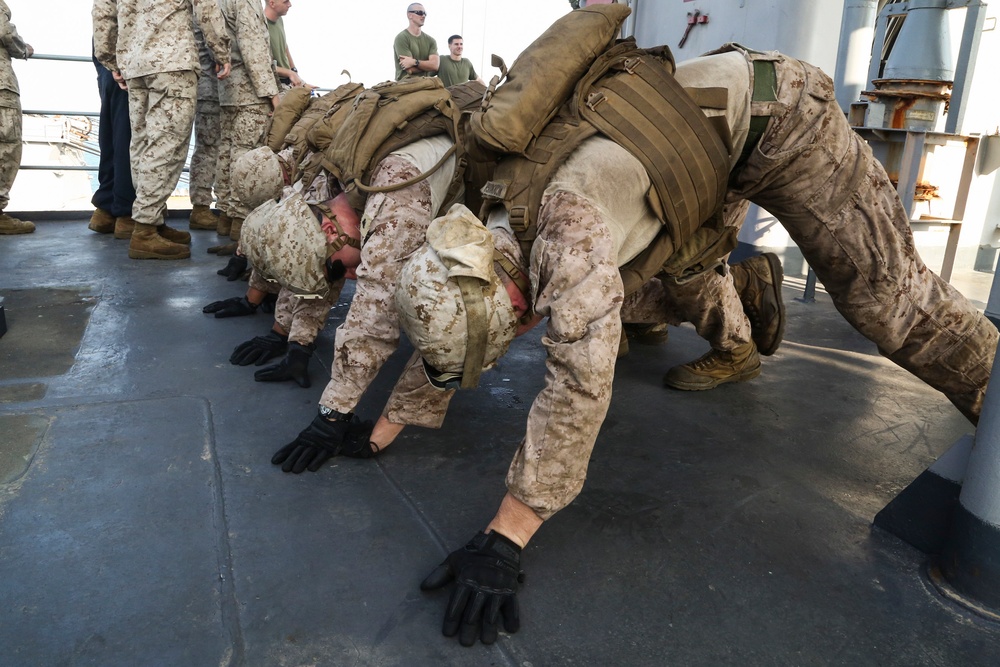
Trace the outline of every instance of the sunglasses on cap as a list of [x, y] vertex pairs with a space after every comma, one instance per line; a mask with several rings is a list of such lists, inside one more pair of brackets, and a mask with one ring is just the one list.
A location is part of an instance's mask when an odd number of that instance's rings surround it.
[[429, 364], [426, 360], [422, 359], [423, 367], [425, 374], [432, 386], [439, 390], [456, 389], [460, 388], [463, 376], [461, 373], [441, 371]]
[[422, 17], [424, 17], [428, 14], [424, 11], [422, 10], [418, 10], [416, 11], [412, 11], [408, 12]]

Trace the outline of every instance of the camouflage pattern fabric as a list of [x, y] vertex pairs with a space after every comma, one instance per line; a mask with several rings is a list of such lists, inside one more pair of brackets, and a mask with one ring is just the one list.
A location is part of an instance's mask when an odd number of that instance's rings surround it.
[[227, 32], [233, 44], [233, 68], [230, 77], [219, 82], [219, 99], [221, 108], [221, 137], [219, 158], [216, 177], [217, 191], [220, 195], [220, 208], [232, 218], [246, 218], [252, 209], [235, 195], [230, 183], [232, 165], [245, 153], [264, 144], [272, 106], [270, 99], [279, 92], [272, 68], [268, 36], [260, 3], [255, 0], [219, 0]]
[[538, 236], [531, 250], [530, 274], [535, 312], [548, 318], [542, 343], [546, 350], [546, 382], [530, 408], [525, 436], [518, 448], [507, 475], [508, 490], [545, 520], [574, 499], [583, 486], [591, 452], [610, 403], [615, 364], [621, 331], [620, 311], [625, 291], [617, 267], [617, 247], [598, 207], [578, 194], [558, 191], [543, 198], [538, 219]]
[[21, 111], [18, 94], [3, 90], [0, 94], [0, 213], [6, 208], [9, 202], [9, 194], [19, 168], [22, 151], [22, 124]]
[[[15, 26], [10, 22], [11, 12], [4, 0], [0, 0], [0, 91], [8, 91], [17, 95], [19, 91], [18, 83], [11, 64], [11, 58], [27, 58], [27, 45], [18, 33]], [[11, 108], [8, 101], [6, 108]]]
[[11, 58], [27, 58], [27, 45], [18, 33], [15, 26], [10, 22], [11, 12], [4, 1], [0, 0], [0, 212], [5, 209], [9, 201], [9, 193], [19, 168], [22, 150], [22, 122], [18, 83], [11, 64]]
[[246, 218], [252, 209], [237, 197], [230, 183], [232, 164], [244, 154], [262, 145], [265, 139], [271, 106], [269, 101], [245, 106], [221, 106], [221, 137], [216, 178], [216, 190], [221, 198], [225, 194], [225, 199], [220, 199], [220, 208], [233, 218]]
[[[321, 404], [342, 412], [352, 412], [384, 363], [397, 348], [400, 335], [400, 325], [394, 306], [394, 294], [403, 260], [423, 245], [432, 214], [431, 186], [426, 179], [402, 189], [368, 196], [362, 220], [362, 240], [361, 265], [358, 269], [355, 295], [344, 323], [338, 327], [331, 378], [320, 399]], [[394, 390], [386, 411], [393, 422], [436, 428], [440, 426], [454, 390], [439, 391], [429, 386], [420, 364], [411, 364]], [[372, 179], [372, 185], [378, 187], [400, 182], [417, 176], [421, 172], [413, 163], [399, 156], [391, 155], [381, 161]]]
[[323, 264], [332, 252], [327, 237], [314, 213], [304, 201], [301, 194], [295, 193], [279, 202], [268, 201], [253, 211], [245, 221], [241, 236], [240, 249], [263, 278], [273, 280], [290, 291], [300, 296], [324, 298], [330, 290]]
[[200, 27], [215, 62], [223, 65], [230, 62], [230, 45], [222, 15], [215, 0], [191, 0], [187, 2], [164, 2], [160, 0], [95, 0], [92, 11], [95, 56], [108, 70], [121, 72], [126, 80], [166, 72], [197, 71], [201, 69], [193, 29], [195, 23]]
[[284, 186], [284, 178], [279, 157], [267, 146], [260, 146], [245, 153], [233, 162], [231, 173], [231, 189], [236, 199], [253, 210], [269, 199], [277, 199], [282, 193]]
[[195, 146], [190, 165], [189, 182], [190, 199], [192, 204], [210, 206], [213, 202], [213, 188], [216, 177], [220, 144], [221, 124], [220, 108], [217, 101], [198, 99], [196, 103], [196, 112], [194, 125], [195, 135]]
[[278, 83], [273, 70], [269, 39], [260, 0], [218, 0], [232, 46], [232, 71], [229, 77], [219, 82], [219, 102], [224, 107], [254, 105], [260, 103], [262, 99], [268, 100], [279, 93]]
[[881, 353], [946, 395], [973, 423], [977, 422], [998, 341], [998, 330], [964, 296], [926, 267], [916, 251], [908, 217], [883, 167], [873, 158], [870, 148], [850, 127], [835, 100], [833, 81], [817, 67], [787, 57], [777, 56], [777, 100], [787, 111], [772, 119], [756, 150], [735, 178], [729, 201], [745, 198], [767, 209], [788, 231], [843, 316], [864, 335], [877, 344]]
[[213, 199], [212, 191], [216, 176], [221, 128], [220, 108], [218, 100], [218, 81], [215, 70], [215, 63], [205, 41], [202, 31], [196, 24], [194, 28], [195, 39], [198, 46], [200, 70], [198, 81], [195, 123], [195, 145], [190, 164], [189, 187], [190, 199], [193, 205], [211, 206]]
[[[747, 198], [770, 211], [788, 230], [847, 320], [877, 344], [882, 353], [944, 393], [971, 421], [976, 422], [996, 347], [999, 332], [962, 296], [924, 266], [914, 248], [908, 218], [882, 166], [872, 158], [870, 149], [850, 128], [835, 101], [832, 80], [815, 67], [776, 54], [778, 112], [745, 166], [733, 176], [730, 204]], [[543, 343], [547, 351], [547, 381], [530, 409], [525, 437], [506, 476], [509, 491], [545, 520], [571, 501], [582, 488], [592, 448], [609, 403], [620, 324], [621, 283], [612, 267], [613, 246], [596, 207], [579, 195], [558, 192], [544, 200], [539, 216], [539, 237], [532, 250], [531, 279], [536, 312], [550, 317]], [[653, 283], [628, 306], [634, 315], [671, 300]], [[732, 283], [707, 273], [698, 291]], [[724, 288], [718, 296], [731, 300]], [[732, 90], [730, 98], [747, 92]]]
[[132, 217], [139, 224], [162, 225], [167, 200], [173, 191], [183, 170], [196, 109], [197, 76], [195, 70], [166, 72], [128, 79], [129, 112], [132, 135], [130, 152], [132, 173], [136, 194]]
[[[686, 322], [692, 323], [698, 334], [716, 350], [731, 351], [751, 341], [751, 325], [745, 314], [731, 275], [712, 268], [681, 284], [668, 277], [652, 279], [636, 292], [627, 296], [622, 307], [621, 318], [624, 323], [664, 324], [677, 325]], [[745, 199], [725, 205], [723, 212], [724, 225], [736, 227], [742, 226], [749, 204]]]
[[302, 299], [289, 290], [282, 288], [275, 306], [275, 320], [288, 334], [289, 341], [305, 345], [312, 344], [325, 325], [330, 311], [338, 300], [346, 280], [342, 278], [331, 285], [329, 294], [324, 299]]

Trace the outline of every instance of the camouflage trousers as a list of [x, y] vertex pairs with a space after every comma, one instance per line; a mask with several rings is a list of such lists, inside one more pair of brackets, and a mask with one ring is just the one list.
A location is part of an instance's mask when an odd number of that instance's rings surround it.
[[[677, 325], [686, 322], [692, 323], [698, 334], [708, 342], [713, 349], [730, 351], [751, 341], [751, 328], [730, 274], [711, 269], [681, 282], [667, 276], [652, 279], [635, 292], [626, 297], [622, 306], [621, 318], [624, 323], [664, 324]], [[726, 227], [741, 227], [750, 202], [742, 200], [725, 206], [723, 215]]]
[[219, 197], [219, 207], [232, 218], [245, 218], [252, 210], [235, 196], [230, 185], [230, 176], [232, 164], [244, 154], [264, 144], [265, 140], [271, 107], [270, 103], [260, 103], [252, 105], [221, 107], [221, 137], [216, 175], [216, 192]]
[[132, 176], [137, 198], [133, 204], [132, 217], [137, 223], [162, 225], [167, 202], [181, 175], [187, 155], [196, 106], [197, 74], [193, 71], [176, 71], [137, 77], [128, 80], [129, 113], [132, 132], [130, 151]]
[[[423, 245], [432, 214], [430, 185], [425, 180], [396, 191], [371, 194], [367, 201], [362, 220], [363, 243], [355, 293], [345, 322], [337, 329], [335, 351], [330, 380], [319, 403], [342, 412], [352, 411], [383, 365], [399, 345], [400, 327], [394, 301], [395, 289], [404, 260]], [[427, 382], [418, 356], [414, 355], [393, 391], [383, 413], [393, 423], [438, 428], [443, 421], [453, 390], [439, 391]], [[398, 156], [390, 155], [381, 161], [370, 185], [377, 187], [397, 183], [417, 176], [420, 172], [412, 163]]]
[[908, 215], [883, 167], [873, 157], [869, 146], [850, 128], [834, 97], [833, 81], [819, 69], [791, 58], [777, 57], [778, 102], [785, 110], [775, 115], [745, 166], [731, 180], [730, 200], [746, 198], [769, 211], [785, 227], [832, 298], [839, 312], [860, 332], [877, 344], [881, 353], [943, 393], [973, 422], [977, 422], [998, 340], [998, 331], [967, 299], [925, 266], [915, 249]]
[[22, 149], [22, 123], [20, 101], [18, 95], [9, 91], [0, 91], [0, 211], [5, 210], [9, 202], [9, 193], [17, 174], [20, 164]]
[[288, 340], [305, 346], [312, 344], [325, 325], [330, 311], [337, 301], [347, 279], [341, 279], [331, 285], [331, 291], [325, 299], [304, 299], [283, 288], [279, 291], [274, 314], [275, 321], [288, 335]]
[[213, 187], [215, 183], [221, 131], [220, 107], [216, 100], [197, 100], [194, 126], [195, 138], [195, 145], [190, 164], [189, 194], [192, 205], [212, 206], [213, 201]]

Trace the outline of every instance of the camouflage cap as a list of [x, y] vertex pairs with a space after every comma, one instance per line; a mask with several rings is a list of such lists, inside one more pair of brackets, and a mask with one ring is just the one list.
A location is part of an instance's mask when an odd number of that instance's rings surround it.
[[325, 261], [333, 251], [315, 214], [299, 193], [295, 193], [280, 202], [268, 201], [258, 207], [246, 217], [241, 233], [241, 249], [253, 267], [265, 278], [276, 282], [295, 294], [307, 298], [323, 298], [329, 293], [330, 287], [325, 271]]
[[268, 146], [261, 146], [244, 154], [233, 164], [230, 181], [235, 195], [242, 203], [251, 208], [256, 208], [266, 201], [276, 199], [281, 195], [284, 184], [284, 176], [279, 158]]
[[[491, 366], [507, 349], [516, 332], [517, 318], [506, 290], [493, 268], [494, 254], [493, 239], [486, 227], [463, 205], [455, 204], [446, 215], [434, 220], [428, 228], [427, 241], [403, 266], [395, 293], [395, 301], [402, 328], [427, 363], [438, 371], [467, 375], [461, 386], [475, 386], [480, 371]], [[479, 353], [481, 361], [474, 358], [467, 363], [467, 353], [477, 345], [475, 332], [470, 346], [470, 313], [480, 309], [484, 305], [485, 344]], [[469, 299], [469, 284], [479, 301]]]

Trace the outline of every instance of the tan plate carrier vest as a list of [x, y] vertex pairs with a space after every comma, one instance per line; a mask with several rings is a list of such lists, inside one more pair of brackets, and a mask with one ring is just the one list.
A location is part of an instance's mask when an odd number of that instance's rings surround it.
[[649, 205], [664, 227], [647, 249], [620, 270], [628, 294], [659, 272], [679, 277], [701, 270], [736, 247], [736, 236], [721, 224], [721, 210], [731, 166], [731, 137], [724, 118], [707, 118], [700, 107], [726, 108], [727, 91], [721, 88], [685, 89], [673, 78], [674, 62], [668, 48], [638, 49], [631, 37], [606, 50], [578, 83], [571, 97], [522, 155], [508, 156], [497, 165], [494, 178], [482, 188], [486, 207], [501, 201], [508, 211], [511, 225], [527, 257], [537, 232], [537, 216], [544, 190], [557, 169], [583, 140], [599, 133], [615, 141], [642, 162], [653, 184], [647, 194]]

